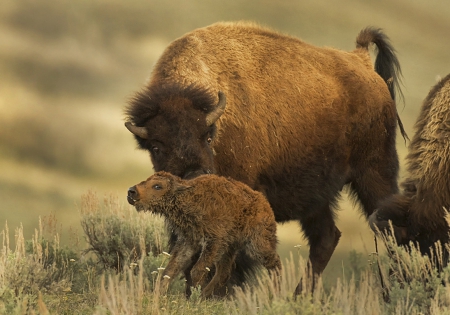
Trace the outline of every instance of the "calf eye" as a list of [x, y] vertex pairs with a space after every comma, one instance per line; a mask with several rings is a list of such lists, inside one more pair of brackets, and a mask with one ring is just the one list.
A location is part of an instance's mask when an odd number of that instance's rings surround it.
[[156, 184], [151, 187], [155, 190], [160, 190], [164, 187], [160, 186], [162, 185]]

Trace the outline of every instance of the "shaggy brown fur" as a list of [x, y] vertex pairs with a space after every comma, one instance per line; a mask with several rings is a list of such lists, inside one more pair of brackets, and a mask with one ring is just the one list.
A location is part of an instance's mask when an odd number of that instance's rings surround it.
[[409, 153], [406, 158], [408, 176], [402, 184], [403, 190], [402, 194], [397, 194], [383, 202], [379, 209], [370, 218], [371, 226], [385, 231], [389, 228], [388, 220], [392, 220], [396, 239], [399, 244], [407, 244], [411, 241], [417, 242], [420, 246], [422, 253], [430, 254], [430, 248], [437, 240], [443, 244], [448, 243], [450, 230], [446, 218], [446, 210], [450, 210], [450, 75], [448, 75], [432, 88], [422, 105], [421, 112], [415, 125], [415, 134], [409, 148]]
[[[171, 258], [164, 272], [162, 287], [164, 292], [171, 281], [179, 272], [183, 271], [188, 281], [188, 287], [201, 285], [203, 296], [207, 297], [225, 285], [231, 274], [232, 268], [238, 251], [243, 250], [252, 258], [260, 263], [270, 271], [278, 272], [282, 266], [276, 250], [277, 241], [276, 234], [276, 222], [270, 205], [262, 194], [252, 190], [246, 185], [240, 182], [215, 175], [203, 175], [190, 180], [184, 180], [165, 172], [158, 172], [143, 182], [129, 189], [128, 200], [139, 210], [150, 211], [164, 216], [170, 230], [177, 235], [177, 240], [171, 252]], [[209, 271], [214, 272], [215, 268], [215, 274], [210, 282], [207, 275]], [[200, 252], [200, 258], [194, 257]]]
[[[393, 98], [400, 70], [394, 51], [382, 31], [372, 28], [363, 29], [357, 38], [357, 48], [352, 52], [316, 47], [297, 39], [249, 23], [218, 23], [188, 33], [169, 45], [155, 66], [149, 81], [130, 103], [127, 110], [128, 120], [126, 126], [135, 136], [141, 148], [149, 151], [155, 171], [167, 171], [183, 178], [190, 178], [207, 173], [215, 173], [241, 181], [266, 195], [278, 222], [296, 220], [300, 222], [310, 246], [310, 262], [315, 275], [320, 274], [326, 266], [339, 240], [340, 232], [335, 224], [335, 204], [344, 185], [348, 184], [353, 195], [361, 202], [364, 215], [369, 216], [377, 206], [379, 201], [397, 192], [398, 161], [395, 144], [398, 113]], [[243, 282], [252, 265], [239, 254], [235, 276], [230, 280], [237, 284]], [[374, 70], [368, 48], [374, 42], [378, 49]]]

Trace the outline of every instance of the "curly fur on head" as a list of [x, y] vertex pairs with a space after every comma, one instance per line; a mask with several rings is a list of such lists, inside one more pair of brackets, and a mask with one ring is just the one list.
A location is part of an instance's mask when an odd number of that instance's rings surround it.
[[175, 211], [183, 203], [176, 200], [182, 196], [180, 196], [181, 192], [191, 187], [182, 183], [182, 180], [178, 177], [167, 172], [161, 171], [150, 177], [146, 180], [135, 186], [140, 200], [134, 201], [133, 204], [138, 211], [151, 211], [151, 212], [164, 215], [170, 218], [177, 215], [176, 213], [181, 213], [181, 210]]
[[146, 86], [140, 91], [135, 94], [131, 99], [128, 106], [125, 110], [126, 120], [131, 122], [137, 126], [144, 126], [147, 121], [158, 114], [159, 110], [161, 110], [161, 103], [170, 102], [177, 99], [185, 99], [189, 100], [194, 108], [205, 113], [208, 113], [214, 109], [216, 105], [216, 95], [203, 87], [193, 84], [186, 87], [174, 83], [157, 86]]

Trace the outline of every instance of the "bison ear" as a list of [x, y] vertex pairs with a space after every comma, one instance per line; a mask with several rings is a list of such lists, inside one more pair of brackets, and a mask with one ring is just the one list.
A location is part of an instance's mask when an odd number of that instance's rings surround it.
[[125, 126], [130, 132], [139, 137], [143, 139], [148, 139], [148, 133], [145, 127], [139, 127], [134, 125], [130, 122], [126, 122], [125, 125]]
[[175, 182], [173, 188], [173, 189], [175, 192], [182, 191], [192, 188], [192, 186], [187, 185], [177, 182]]

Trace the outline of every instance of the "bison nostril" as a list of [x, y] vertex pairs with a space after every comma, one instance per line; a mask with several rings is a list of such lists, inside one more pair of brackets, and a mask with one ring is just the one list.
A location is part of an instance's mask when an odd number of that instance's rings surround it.
[[139, 196], [137, 191], [136, 186], [133, 186], [128, 189], [127, 201], [132, 205], [134, 205], [136, 201], [137, 201]]
[[136, 195], [137, 193], [136, 188], [134, 187], [130, 187], [128, 190], [128, 195], [131, 197]]

